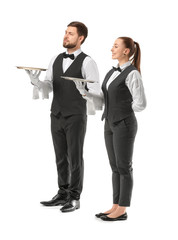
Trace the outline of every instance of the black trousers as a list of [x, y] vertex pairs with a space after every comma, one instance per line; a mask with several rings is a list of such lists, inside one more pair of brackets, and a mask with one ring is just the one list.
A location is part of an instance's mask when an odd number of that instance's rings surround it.
[[85, 115], [74, 115], [67, 117], [63, 117], [60, 113], [58, 116], [54, 116], [51, 112], [51, 129], [53, 141], [54, 148], [56, 157], [56, 163], [57, 167], [58, 179], [59, 192], [66, 194], [66, 193], [71, 195], [69, 196], [77, 200], [78, 200], [82, 191], [83, 183], [83, 173], [84, 169], [83, 154], [83, 147], [85, 134], [86, 130], [87, 116]]
[[134, 113], [128, 117], [116, 123], [112, 123], [108, 120], [105, 121], [105, 142], [109, 159], [110, 164], [112, 171], [113, 196], [113, 203], [122, 206], [130, 206], [132, 192], [133, 184], [133, 178], [132, 159], [134, 143], [135, 138], [137, 130], [137, 121]]

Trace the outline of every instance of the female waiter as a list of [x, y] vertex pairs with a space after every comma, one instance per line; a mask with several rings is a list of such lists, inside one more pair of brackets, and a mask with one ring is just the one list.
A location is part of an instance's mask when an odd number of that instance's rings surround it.
[[107, 74], [103, 82], [102, 89], [104, 95], [105, 109], [102, 118], [103, 120], [105, 117], [105, 142], [110, 164], [112, 171], [113, 197], [113, 205], [111, 209], [103, 213], [96, 214], [96, 217], [100, 217], [102, 220], [109, 221], [126, 220], [127, 218], [126, 207], [130, 206], [132, 192], [133, 182], [132, 156], [133, 152], [134, 142], [137, 130], [137, 122], [134, 111], [142, 111], [146, 106], [146, 100], [140, 72], [140, 64], [141, 54], [139, 44], [128, 37], [120, 37], [115, 41], [111, 50], [112, 52], [112, 59], [118, 60], [117, 68], [113, 67]]

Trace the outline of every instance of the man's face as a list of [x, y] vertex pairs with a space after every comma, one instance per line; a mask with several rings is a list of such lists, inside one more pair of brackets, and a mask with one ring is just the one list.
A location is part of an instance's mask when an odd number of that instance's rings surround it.
[[77, 28], [76, 27], [72, 27], [70, 26], [66, 29], [63, 41], [63, 47], [70, 49], [73, 48], [80, 47], [81, 43], [81, 38], [82, 40], [83, 36], [79, 36], [77, 30]]

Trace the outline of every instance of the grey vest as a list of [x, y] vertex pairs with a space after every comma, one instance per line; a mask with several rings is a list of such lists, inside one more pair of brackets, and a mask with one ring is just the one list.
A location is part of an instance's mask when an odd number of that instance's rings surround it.
[[106, 85], [110, 77], [114, 71], [114, 69], [110, 70], [107, 74], [103, 82], [102, 86], [102, 90], [104, 95], [105, 105], [105, 109], [102, 117], [102, 121], [105, 118], [110, 120], [113, 123], [121, 120], [125, 118], [131, 114], [133, 112], [131, 104], [133, 100], [130, 92], [128, 88], [125, 84], [125, 81], [129, 73], [134, 70], [138, 70], [132, 65], [130, 65], [120, 73], [118, 77], [112, 81], [107, 90]]
[[72, 115], [81, 114], [86, 114], [86, 100], [82, 98], [81, 94], [79, 92], [76, 87], [75, 83], [72, 81], [61, 78], [61, 76], [66, 76], [70, 77], [83, 78], [81, 71], [81, 68], [84, 60], [87, 55], [82, 52], [76, 58], [66, 71], [67, 72], [63, 72], [62, 66], [63, 60], [63, 53], [58, 55], [58, 56], [54, 62], [53, 67], [53, 99], [51, 108], [51, 112], [55, 115], [59, 113], [61, 113], [64, 117]]

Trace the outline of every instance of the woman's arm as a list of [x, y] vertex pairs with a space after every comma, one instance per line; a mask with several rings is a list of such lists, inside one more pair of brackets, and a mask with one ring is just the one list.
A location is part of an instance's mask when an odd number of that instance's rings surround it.
[[145, 109], [147, 102], [146, 104], [146, 99], [143, 84], [142, 79], [140, 73], [136, 70], [135, 70], [130, 73], [129, 74], [126, 79], [126, 84], [129, 89], [133, 99], [132, 105], [132, 109], [137, 112], [139, 112]]

